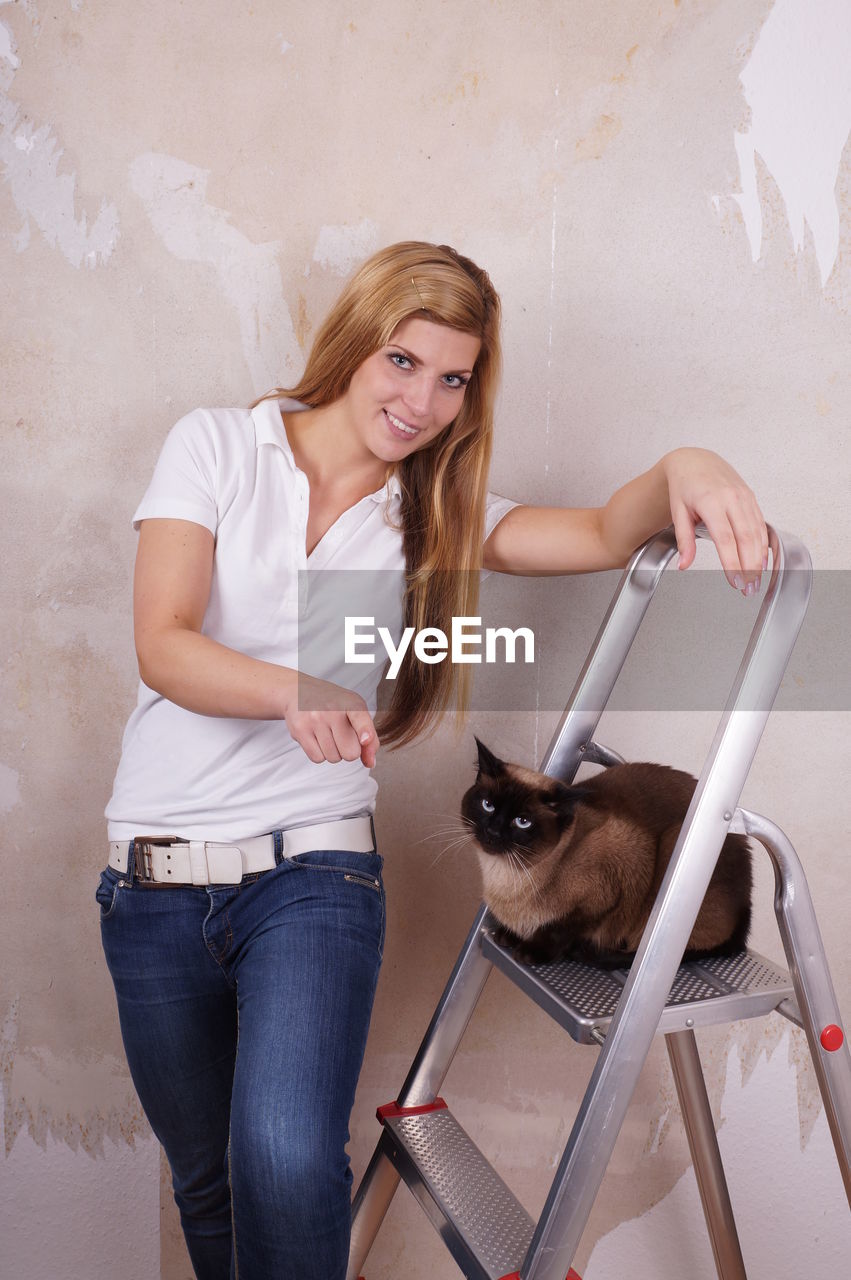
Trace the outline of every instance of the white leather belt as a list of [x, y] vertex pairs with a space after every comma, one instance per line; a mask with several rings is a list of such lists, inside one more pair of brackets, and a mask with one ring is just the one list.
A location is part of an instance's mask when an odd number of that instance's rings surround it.
[[[271, 833], [230, 842], [188, 841], [169, 836], [138, 836], [134, 838], [134, 881], [164, 885], [204, 885], [237, 883], [247, 874], [269, 870], [275, 867], [275, 835]], [[282, 830], [283, 858], [325, 849], [367, 854], [376, 850], [370, 815], [354, 817]], [[131, 841], [114, 841], [109, 844], [108, 865], [117, 872], [127, 873]]]

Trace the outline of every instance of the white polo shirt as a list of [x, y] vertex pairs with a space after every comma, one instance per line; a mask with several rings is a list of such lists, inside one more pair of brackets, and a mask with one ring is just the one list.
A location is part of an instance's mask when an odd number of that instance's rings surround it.
[[[133, 518], [136, 529], [145, 518], [179, 518], [204, 525], [216, 538], [210, 596], [201, 631], [224, 645], [257, 658], [322, 676], [356, 690], [374, 713], [383, 661], [346, 668], [346, 678], [324, 654], [321, 634], [329, 628], [321, 591], [316, 593], [316, 616], [305, 624], [305, 604], [311, 581], [333, 584], [323, 598], [352, 596], [356, 608], [389, 627], [397, 641], [403, 627], [401, 589], [405, 566], [401, 532], [387, 521], [399, 521], [400, 489], [397, 477], [344, 512], [307, 557], [308, 480], [295, 462], [280, 414], [305, 408], [295, 401], [264, 400], [252, 412], [238, 408], [196, 409], [179, 420], [168, 435], [148, 489]], [[291, 826], [374, 810], [377, 785], [361, 761], [313, 764], [291, 736], [284, 721], [208, 717], [181, 708], [140, 682], [137, 705], [126, 726], [113, 793], [106, 810], [111, 841], [153, 833], [225, 841]], [[488, 494], [486, 536], [516, 502]], [[341, 572], [313, 579], [312, 570]]]

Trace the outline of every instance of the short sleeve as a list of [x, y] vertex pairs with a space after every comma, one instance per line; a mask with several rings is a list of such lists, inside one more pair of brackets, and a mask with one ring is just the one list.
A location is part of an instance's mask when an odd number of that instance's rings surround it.
[[489, 537], [493, 530], [503, 517], [512, 509], [520, 505], [517, 501], [489, 492], [486, 501], [485, 526], [485, 540]]
[[[521, 504], [511, 499], [489, 492], [486, 501], [485, 526], [485, 541], [489, 537], [495, 527], [508, 512]], [[480, 572], [480, 581], [485, 581], [494, 570], [483, 569]]]
[[147, 518], [173, 518], [186, 520], [203, 525], [215, 536], [218, 522], [216, 494], [216, 451], [212, 432], [206, 413], [199, 408], [182, 417], [172, 428], [161, 450], [150, 484], [133, 517], [134, 528], [138, 530], [140, 522]]

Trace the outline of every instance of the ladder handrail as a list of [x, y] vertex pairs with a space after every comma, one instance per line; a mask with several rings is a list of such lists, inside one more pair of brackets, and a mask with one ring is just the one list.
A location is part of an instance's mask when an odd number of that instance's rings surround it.
[[[803, 619], [811, 591], [812, 569], [808, 551], [798, 539], [768, 528], [773, 564], [768, 586], [653, 909], [521, 1271], [523, 1280], [560, 1280], [572, 1262], [680, 962]], [[671, 528], [654, 536], [636, 552], [626, 570], [544, 760], [545, 771], [570, 778], [578, 767], [666, 564], [676, 551]], [[701, 525], [697, 536], [709, 536]]]

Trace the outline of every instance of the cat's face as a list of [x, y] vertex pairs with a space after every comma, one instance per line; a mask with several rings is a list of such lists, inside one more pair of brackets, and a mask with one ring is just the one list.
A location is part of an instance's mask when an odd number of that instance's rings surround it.
[[527, 865], [544, 856], [555, 847], [572, 821], [577, 798], [558, 781], [519, 766], [500, 761], [476, 738], [479, 758], [476, 782], [464, 795], [461, 808], [462, 816], [483, 852], [496, 856], [520, 853]]

